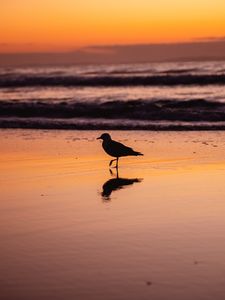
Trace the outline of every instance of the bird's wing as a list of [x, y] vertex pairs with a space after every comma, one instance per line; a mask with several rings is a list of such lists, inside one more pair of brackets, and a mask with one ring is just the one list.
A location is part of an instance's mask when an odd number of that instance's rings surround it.
[[118, 156], [125, 156], [130, 155], [134, 153], [134, 150], [131, 148], [126, 146], [121, 143], [115, 141], [111, 141], [111, 142], [110, 146], [112, 151], [118, 153]]

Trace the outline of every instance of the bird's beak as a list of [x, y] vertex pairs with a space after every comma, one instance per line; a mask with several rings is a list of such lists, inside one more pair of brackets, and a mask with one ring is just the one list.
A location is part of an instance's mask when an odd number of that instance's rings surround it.
[[98, 137], [97, 140], [102, 138], [100, 137]]

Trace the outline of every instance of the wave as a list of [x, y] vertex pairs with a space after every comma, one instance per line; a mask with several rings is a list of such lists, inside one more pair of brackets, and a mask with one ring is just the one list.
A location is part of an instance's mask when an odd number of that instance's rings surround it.
[[162, 100], [150, 101], [141, 99], [139, 100], [124, 101], [118, 100], [103, 102], [68, 102], [64, 101], [56, 103], [52, 103], [43, 101], [28, 101], [24, 102], [20, 101], [0, 101], [0, 117], [6, 116], [25, 117], [29, 118], [34, 117], [61, 118], [61, 119], [76, 118], [99, 118], [114, 119], [143, 120], [164, 120], [187, 121], [209, 121], [207, 122], [225, 121], [225, 103], [200, 99], [188, 100], [184, 101], [180, 100]]
[[115, 119], [117, 120], [93, 119], [86, 120], [81, 118], [67, 120], [63, 119], [34, 118], [30, 119], [24, 118], [0, 118], [0, 128], [32, 129], [64, 130], [141, 130], [164, 131], [179, 131], [210, 130], [225, 130], [225, 122], [164, 122], [159, 122], [127, 120]]
[[49, 86], [55, 87], [58, 86], [70, 87], [75, 86], [88, 87], [98, 87], [105, 86], [103, 87], [139, 86], [165, 86], [188, 85], [213, 85], [217, 84], [221, 85], [225, 84], [225, 74], [184, 74], [180, 73], [175, 75], [170, 71], [171, 74], [157, 75], [150, 75], [121, 76], [81, 76], [39, 75], [8, 75], [4, 74], [0, 76], [0, 87], [4, 88], [15, 87], [20, 87]]

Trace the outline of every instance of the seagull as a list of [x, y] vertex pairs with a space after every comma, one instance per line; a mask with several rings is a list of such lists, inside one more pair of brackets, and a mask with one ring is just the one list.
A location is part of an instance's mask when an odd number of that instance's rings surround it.
[[120, 157], [127, 156], [142, 156], [143, 154], [139, 152], [134, 151], [133, 149], [124, 145], [123, 144], [116, 141], [112, 140], [110, 135], [108, 133], [104, 133], [99, 137], [96, 139], [102, 139], [103, 141], [102, 146], [106, 153], [111, 156], [117, 158], [110, 161], [109, 165], [110, 167], [115, 160], [116, 162], [116, 168], [118, 168], [118, 161]]

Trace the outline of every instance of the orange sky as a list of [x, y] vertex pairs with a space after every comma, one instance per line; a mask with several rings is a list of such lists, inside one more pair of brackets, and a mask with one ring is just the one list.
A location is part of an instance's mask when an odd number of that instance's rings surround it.
[[112, 1], [102, 0], [1, 0], [0, 9], [0, 52], [43, 51], [55, 51], [68, 50], [87, 45], [152, 43], [188, 41], [198, 38], [211, 37], [220, 37], [225, 36], [225, 0], [190, 0], [186, 1], [176, 0], [116, 0]]

